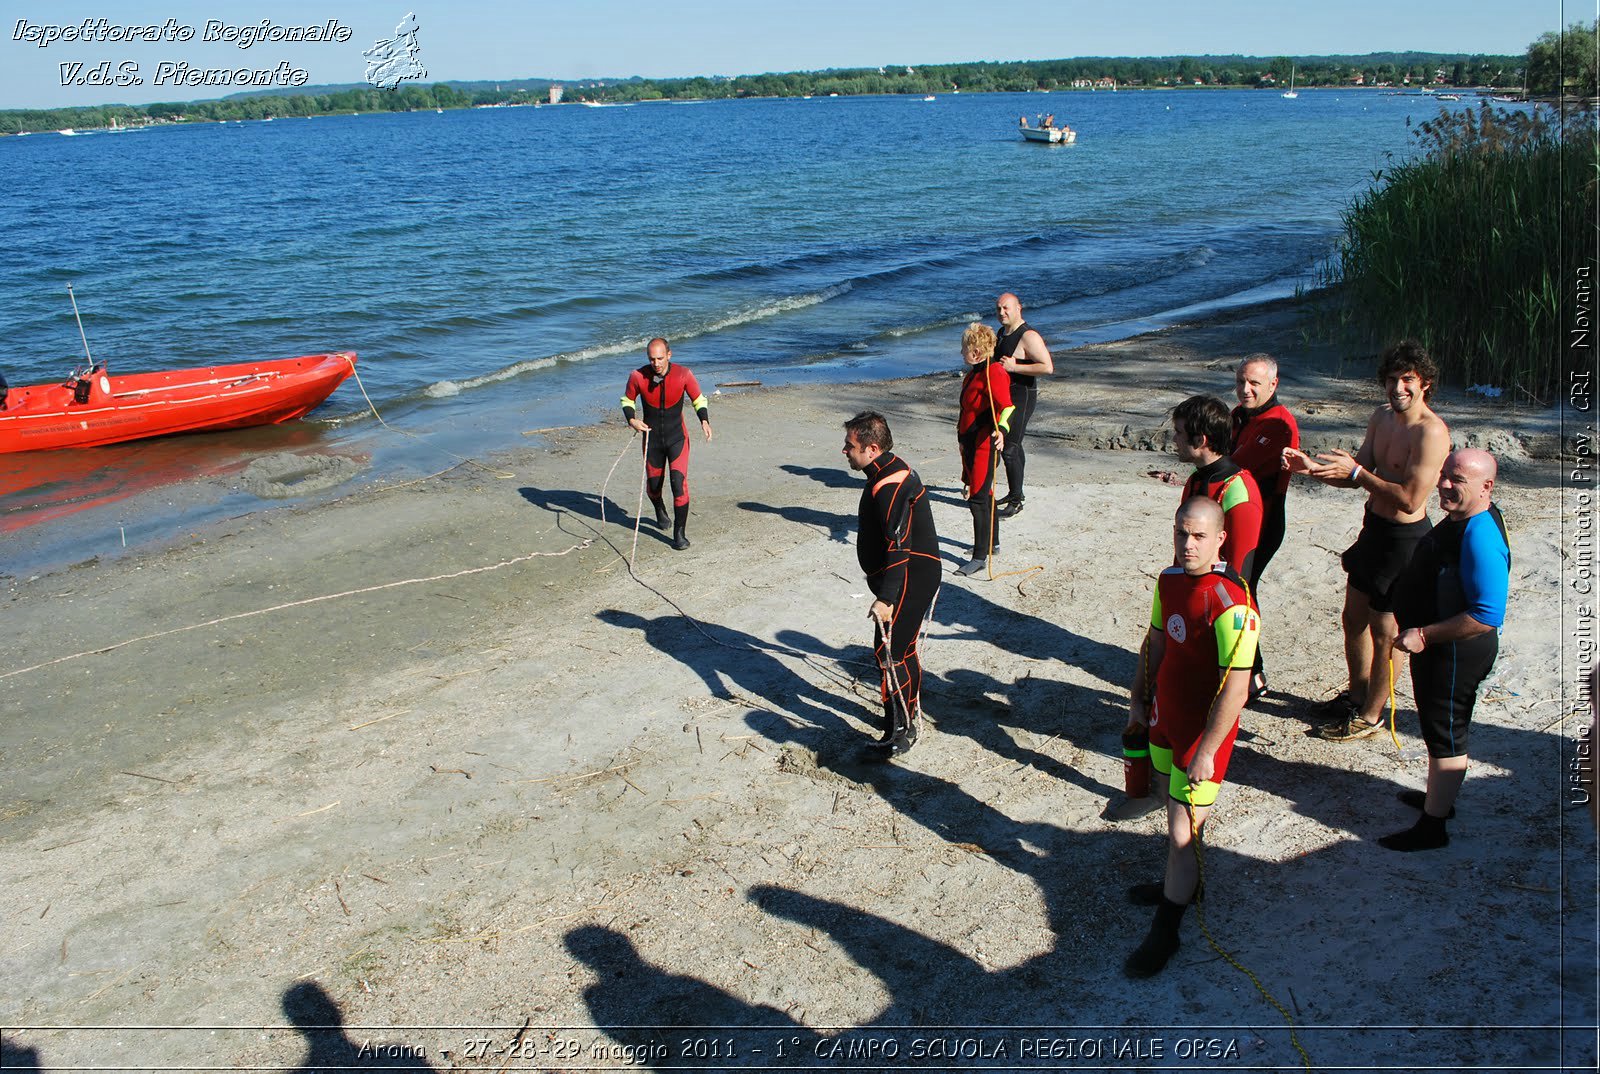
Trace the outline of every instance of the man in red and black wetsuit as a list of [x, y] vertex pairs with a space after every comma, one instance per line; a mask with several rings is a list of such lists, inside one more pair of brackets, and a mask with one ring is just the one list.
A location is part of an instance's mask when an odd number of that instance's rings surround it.
[[[1296, 418], [1277, 399], [1278, 365], [1267, 353], [1254, 353], [1242, 359], [1236, 371], [1236, 395], [1240, 403], [1231, 413], [1232, 445], [1231, 459], [1253, 476], [1261, 493], [1263, 511], [1260, 538], [1249, 572], [1243, 574], [1251, 589], [1252, 597], [1259, 602], [1259, 583], [1267, 564], [1281, 545], [1286, 529], [1286, 496], [1292, 476], [1283, 464], [1284, 448], [1299, 448], [1300, 438]], [[1266, 693], [1267, 683], [1259, 647], [1250, 690], [1253, 699]]]
[[1194, 843], [1215, 802], [1230, 759], [1260, 631], [1260, 620], [1236, 571], [1219, 560], [1224, 524], [1222, 508], [1209, 498], [1194, 497], [1179, 507], [1174, 526], [1175, 563], [1159, 576], [1147, 635], [1131, 687], [1130, 713], [1125, 735], [1148, 727], [1150, 760], [1167, 805], [1168, 849], [1164, 882], [1135, 885], [1127, 894], [1136, 904], [1156, 906], [1154, 921], [1144, 942], [1128, 956], [1123, 968], [1129, 977], [1150, 977], [1161, 970], [1179, 946], [1178, 930], [1188, 905], [1198, 897], [1199, 871]]
[[999, 546], [999, 520], [1005, 512], [997, 513], [994, 495], [997, 455], [1003, 453], [1014, 409], [1008, 372], [994, 357], [997, 335], [984, 324], [971, 324], [963, 334], [962, 353], [969, 370], [962, 384], [957, 430], [962, 464], [963, 487], [974, 522], [974, 544], [971, 558], [957, 570], [962, 576], [976, 575]]
[[1183, 501], [1201, 495], [1218, 503], [1224, 511], [1226, 536], [1221, 548], [1221, 557], [1243, 578], [1250, 578], [1262, 525], [1262, 495], [1253, 476], [1225, 454], [1231, 440], [1229, 411], [1223, 401], [1211, 396], [1194, 396], [1179, 404], [1173, 411], [1174, 446], [1180, 460], [1197, 466], [1182, 488]]
[[[643, 447], [647, 478], [647, 489], [655, 509], [657, 526], [665, 530], [667, 517], [663, 496], [664, 476], [669, 470], [674, 506], [674, 549], [683, 550], [691, 545], [685, 533], [689, 507], [688, 467], [690, 443], [681, 407], [686, 398], [697, 413], [706, 441], [713, 439], [706, 399], [689, 369], [672, 364], [668, 342], [660, 337], [651, 340], [647, 347], [648, 363], [630, 374], [621, 403], [625, 419], [633, 429], [647, 434]], [[636, 415], [636, 400], [644, 412]]]
[[852, 470], [862, 471], [868, 480], [859, 505], [858, 561], [876, 598], [868, 611], [878, 628], [875, 653], [883, 678], [881, 693], [885, 710], [885, 731], [875, 748], [882, 760], [907, 751], [917, 740], [920, 729], [920, 690], [922, 671], [917, 644], [923, 622], [937, 594], [941, 575], [938, 541], [929, 500], [921, 480], [906, 462], [892, 453], [893, 441], [886, 419], [876, 412], [862, 412], [845, 423], [844, 454]]

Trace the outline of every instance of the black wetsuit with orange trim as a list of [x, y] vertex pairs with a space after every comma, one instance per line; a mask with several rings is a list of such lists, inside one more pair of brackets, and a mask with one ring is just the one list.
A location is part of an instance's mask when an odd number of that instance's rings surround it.
[[[922, 670], [916, 641], [923, 621], [937, 594], [941, 576], [938, 541], [929, 498], [919, 476], [900, 457], [886, 451], [863, 469], [867, 481], [859, 505], [858, 561], [874, 597], [893, 607], [887, 650], [880, 639], [875, 655], [883, 675], [882, 698], [890, 728], [896, 726], [896, 709], [901, 713], [901, 720], [914, 719], [918, 711]], [[890, 690], [890, 668], [898, 693]]]
[[[670, 469], [674, 506], [682, 509], [689, 504], [688, 470], [690, 441], [682, 413], [682, 404], [688, 400], [702, 422], [709, 421], [707, 403], [692, 373], [685, 367], [670, 363], [665, 374], [658, 376], [649, 363], [630, 373], [621, 404], [624, 416], [630, 420], [637, 416], [651, 429], [644, 446], [648, 490], [652, 501], [662, 501], [664, 474]], [[635, 415], [636, 400], [642, 408], [642, 414]]]

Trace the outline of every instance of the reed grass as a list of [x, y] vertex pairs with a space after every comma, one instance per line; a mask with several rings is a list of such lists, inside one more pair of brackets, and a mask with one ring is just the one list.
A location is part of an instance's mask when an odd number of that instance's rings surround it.
[[1593, 112], [1560, 116], [1545, 107], [1529, 113], [1493, 108], [1485, 101], [1479, 110], [1446, 111], [1413, 130], [1422, 151], [1418, 157], [1375, 173], [1372, 188], [1357, 197], [1343, 214], [1343, 236], [1319, 270], [1319, 283], [1336, 286], [1337, 304], [1321, 309], [1322, 334], [1377, 346], [1408, 336], [1420, 340], [1440, 365], [1442, 379], [1463, 386], [1487, 384], [1546, 403], [1554, 401], [1579, 357], [1594, 353], [1567, 345], [1580, 314], [1592, 328], [1597, 223], [1595, 207], [1600, 155]]

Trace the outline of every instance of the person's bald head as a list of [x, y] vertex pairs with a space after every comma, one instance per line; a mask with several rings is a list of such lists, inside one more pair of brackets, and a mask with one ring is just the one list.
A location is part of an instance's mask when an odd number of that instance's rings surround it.
[[1174, 542], [1175, 562], [1189, 575], [1200, 575], [1209, 572], [1219, 560], [1221, 547], [1225, 537], [1223, 509], [1214, 501], [1202, 495], [1186, 500], [1176, 512], [1174, 527]]
[[1452, 452], [1447, 458], [1441, 471], [1437, 488], [1441, 508], [1454, 520], [1461, 520], [1486, 510], [1492, 502], [1492, 490], [1497, 474], [1497, 462], [1489, 452], [1480, 449], [1464, 448]]
[[1014, 293], [1006, 292], [998, 296], [996, 300], [996, 309], [998, 317], [1003, 327], [1009, 332], [1022, 322], [1022, 311], [1020, 301]]
[[647, 356], [657, 376], [664, 375], [671, 359], [671, 353], [670, 346], [664, 338], [657, 337], [650, 340], [647, 346]]
[[1497, 475], [1497, 462], [1492, 454], [1485, 450], [1473, 448], [1463, 448], [1451, 453], [1459, 465], [1481, 480], [1493, 481]]

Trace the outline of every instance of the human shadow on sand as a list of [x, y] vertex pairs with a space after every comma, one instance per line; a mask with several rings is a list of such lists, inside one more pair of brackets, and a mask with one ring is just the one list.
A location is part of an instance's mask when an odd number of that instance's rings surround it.
[[796, 464], [783, 464], [778, 468], [786, 473], [811, 479], [830, 489], [853, 489], [859, 491], [864, 480], [847, 470], [835, 467], [809, 467]]
[[0, 1034], [0, 1070], [24, 1072], [24, 1074], [37, 1074], [43, 1069], [39, 1052], [35, 1049], [9, 1040]]
[[630, 508], [624, 507], [608, 497], [603, 499], [593, 494], [572, 490], [523, 487], [518, 490], [526, 501], [535, 507], [557, 514], [568, 514], [593, 522], [619, 526], [631, 532], [637, 524], [640, 536], [671, 544], [671, 534], [655, 527], [653, 510], [638, 520]]
[[[828, 936], [881, 984], [887, 1001], [843, 1037], [918, 1026], [1070, 1026], [1159, 1024], [1182, 1009], [1187, 1029], [1255, 1023], [1248, 1063], [1265, 1068], [1300, 1066], [1276, 1017], [1228, 967], [1197, 925], [1202, 911], [1211, 934], [1281, 1000], [1291, 998], [1299, 1023], [1337, 1030], [1346, 1016], [1349, 947], [1316, 940], [1329, 927], [1327, 891], [1361, 912], [1339, 918], [1338, 936], [1366, 935], [1358, 977], [1380, 1003], [1402, 1005], [1416, 1017], [1444, 1019], [1482, 960], [1496, 957], [1496, 930], [1462, 929], [1461, 912], [1513, 919], [1526, 915], [1532, 889], [1516, 884], [1525, 862], [1500, 862], [1483, 876], [1486, 863], [1464, 847], [1419, 856], [1387, 853], [1368, 841], [1337, 841], [1277, 862], [1250, 855], [1248, 839], [1229, 847], [1205, 844], [1206, 901], [1183, 924], [1183, 946], [1158, 979], [1135, 986], [1121, 982], [1120, 962], [1148, 925], [1149, 913], [1126, 902], [1126, 885], [1158, 878], [1164, 863], [1164, 825], [1153, 822], [1109, 830], [1078, 831], [1055, 823], [1015, 820], [957, 785], [906, 765], [881, 769], [871, 783], [899, 811], [962, 852], [942, 861], [952, 880], [978, 867], [975, 852], [1034, 881], [1044, 907], [1037, 953], [998, 967], [984, 953], [984, 913], [971, 925], [954, 924], [918, 898], [895, 899], [892, 917], [846, 902], [775, 884], [754, 885], [747, 895], [764, 914]], [[833, 993], [817, 997], [803, 980], [788, 987], [800, 1015], [745, 1001], [709, 981], [652, 965], [621, 933], [590, 927], [571, 948], [600, 979], [584, 993], [595, 1023], [610, 1026], [656, 1024], [772, 1027], [799, 1034], [807, 1048], [832, 1038], [799, 1024], [808, 1001], [838, 1009], [852, 1004]], [[1395, 1026], [1395, 1041], [1413, 1065], [1522, 1066], [1561, 1059], [1593, 1062], [1594, 1039], [1559, 1028], [1593, 1018], [1592, 974], [1579, 974], [1552, 990], [1535, 974], [1496, 1003], [1508, 1033], [1427, 1037]], [[1266, 781], [1302, 787], [1337, 774], [1337, 787], [1309, 811], [1329, 824], [1391, 799], [1395, 784], [1385, 777], [1298, 763], [1253, 766]], [[1340, 1047], [1372, 1048], [1361, 1034], [1301, 1035], [1315, 1063], [1332, 1064]], [[1405, 932], [1439, 957], [1427, 990], [1416, 990], [1418, 946], [1384, 941]], [[1581, 908], [1569, 925], [1585, 933], [1567, 955], [1593, 966], [1593, 913]], [[1510, 1012], [1531, 1005], [1547, 1025], [1511, 1024]], [[735, 965], [739, 952], [707, 952], [697, 966]], [[903, 839], [933, 866], [940, 858], [911, 836]], [[1216, 819], [1224, 825], [1252, 822], [1224, 807]], [[1136, 986], [1145, 999], [1130, 1013], [1125, 992]], [[1261, 929], [1261, 909], [1273, 907], [1273, 929]], [[1458, 903], [1442, 898], [1463, 883]]]
[[[918, 928], [921, 907], [902, 907], [912, 923], [876, 914], [853, 905], [775, 885], [756, 885], [747, 895], [766, 915], [827, 934], [856, 964], [879, 980], [889, 997], [879, 1011], [836, 1036], [841, 1042], [879, 1030], [920, 1026], [1047, 1025], [1104, 1024], [1105, 1011], [1093, 1008], [1106, 976], [1119, 974], [1121, 960], [1148, 923], [1149, 911], [1127, 904], [1120, 891], [1128, 883], [1149, 878], [1164, 858], [1162, 835], [1129, 831], [1075, 833], [1052, 825], [1024, 823], [993, 840], [1017, 849], [1002, 852], [1039, 879], [1049, 910], [1048, 930], [1039, 937], [1047, 949], [1012, 966], [992, 968], [981, 954], [928, 934], [941, 926], [932, 918]], [[643, 1040], [650, 1031], [615, 1027], [718, 1026], [775, 1029], [814, 1056], [820, 1043], [836, 1039], [801, 1023], [795, 1015], [743, 999], [708, 980], [653, 965], [619, 931], [591, 926], [568, 934], [568, 947], [599, 979], [583, 993], [593, 1021], [618, 1041]], [[1196, 966], [1210, 964], [1216, 956], [1191, 928], [1165, 980], [1152, 983], [1153, 1013], [1176, 1002]], [[814, 1003], [850, 1007], [848, 998], [815, 996], [805, 982], [786, 988], [801, 1015]], [[1213, 914], [1214, 923], [1236, 930], [1251, 911], [1247, 903]], [[1232, 871], [1235, 855], [1217, 851], [1210, 856], [1214, 871]], [[1067, 865], [1076, 860], [1096, 862], [1093, 874], [1078, 875]], [[739, 1034], [734, 1039], [771, 1041], [771, 1035]], [[715, 952], [707, 952], [703, 966], [723, 963]], [[942, 1067], [938, 1061], [891, 1064]], [[725, 951], [731, 965], [741, 960]]]
[[757, 513], [774, 515], [793, 523], [818, 530], [827, 535], [831, 541], [848, 544], [856, 522], [856, 517], [820, 511], [813, 508], [797, 506], [776, 507], [753, 501], [742, 501], [737, 506], [742, 510]]
[[[752, 717], [771, 733], [796, 725], [825, 728], [837, 737], [849, 728], [845, 716], [875, 724], [875, 710], [851, 699], [848, 689], [826, 690], [792, 669], [789, 663], [807, 656], [772, 644], [742, 631], [701, 620], [692, 621], [680, 615], [668, 614], [651, 619], [620, 609], [604, 609], [595, 614], [602, 622], [625, 629], [641, 631], [648, 645], [682, 663], [700, 676], [710, 695], [752, 706]], [[849, 671], [836, 667], [818, 669], [847, 684]]]
[[[970, 738], [1002, 759], [1029, 766], [1098, 794], [1109, 795], [1117, 790], [1054, 756], [1076, 746], [1120, 750], [1119, 734], [1126, 717], [1126, 700], [1112, 693], [1070, 683], [1004, 683], [990, 675], [958, 668], [941, 674], [928, 665], [925, 646], [921, 702], [924, 715], [936, 733]], [[839, 742], [836, 728], [812, 723], [804, 727], [756, 719], [746, 719], [752, 730], [806, 747], [816, 755], [820, 765], [833, 768], [836, 758], [852, 771], [865, 739], [860, 730]], [[804, 632], [783, 629], [775, 636], [781, 645], [848, 668], [855, 673], [858, 692], [873, 695], [880, 689], [878, 675], [870, 644], [834, 647]], [[882, 721], [874, 716], [866, 729], [875, 731]], [[1035, 704], [1049, 711], [1033, 711]]]
[[394, 1042], [352, 1041], [345, 1031], [343, 1013], [338, 1004], [320, 985], [312, 981], [300, 981], [284, 991], [281, 1002], [283, 1011], [291, 1024], [302, 1036], [307, 1050], [305, 1058], [295, 1070], [295, 1074], [315, 1074], [352, 1069], [429, 1071], [434, 1069], [423, 1057], [426, 1048]]

